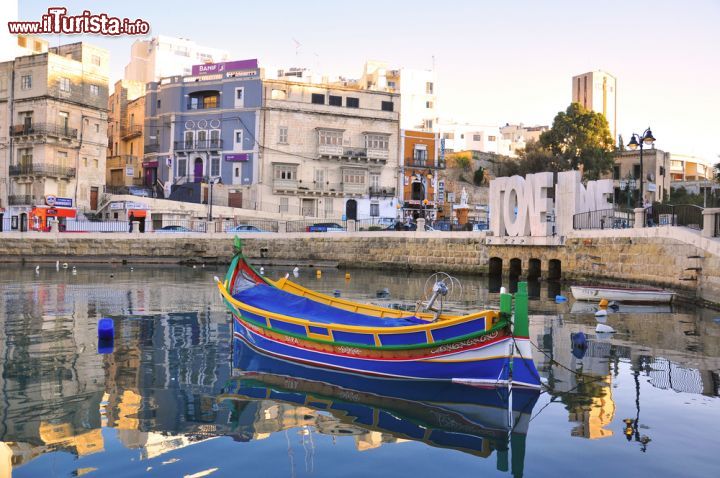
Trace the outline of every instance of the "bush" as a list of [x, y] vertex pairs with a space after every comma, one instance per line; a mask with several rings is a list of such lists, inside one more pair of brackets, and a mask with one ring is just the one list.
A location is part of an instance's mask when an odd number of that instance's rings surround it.
[[484, 175], [485, 173], [484, 168], [480, 167], [474, 172], [473, 181], [473, 183], [477, 186], [481, 186], [484, 182]]

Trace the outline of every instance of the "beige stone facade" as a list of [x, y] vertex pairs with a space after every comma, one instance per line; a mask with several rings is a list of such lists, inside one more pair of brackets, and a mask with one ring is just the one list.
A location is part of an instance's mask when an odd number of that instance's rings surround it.
[[105, 184], [105, 165], [107, 140], [108, 54], [106, 50], [81, 43], [76, 43], [49, 49], [47, 53], [20, 57], [0, 65], [0, 89], [0, 143], [8, 145], [0, 153], [0, 208], [6, 208], [9, 214], [28, 213], [33, 206], [44, 203], [44, 197], [48, 195], [72, 199], [73, 206], [84, 212], [96, 209]]
[[106, 170], [106, 181], [108, 186], [114, 189], [129, 186], [143, 186], [143, 170], [142, 166], [144, 147], [145, 87], [144, 83], [133, 81], [120, 80], [114, 86], [114, 93], [109, 97], [108, 114], [108, 146]]

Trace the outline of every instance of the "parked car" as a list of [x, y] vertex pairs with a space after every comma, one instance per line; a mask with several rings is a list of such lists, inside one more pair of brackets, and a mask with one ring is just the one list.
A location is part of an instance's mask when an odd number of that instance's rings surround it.
[[232, 233], [240, 233], [255, 232], [257, 233], [270, 232], [257, 227], [252, 225], [242, 224], [233, 227], [229, 227], [225, 232]]
[[345, 232], [345, 229], [340, 225], [336, 223], [316, 223], [306, 228], [306, 232]]
[[183, 226], [175, 225], [168, 225], [154, 231], [157, 233], [185, 233], [194, 232], [191, 230]]
[[485, 222], [480, 222], [473, 224], [472, 230], [475, 231], [483, 231], [488, 230], [488, 224]]
[[148, 188], [136, 186], [129, 186], [128, 189], [128, 194], [141, 197], [152, 197], [151, 190]]

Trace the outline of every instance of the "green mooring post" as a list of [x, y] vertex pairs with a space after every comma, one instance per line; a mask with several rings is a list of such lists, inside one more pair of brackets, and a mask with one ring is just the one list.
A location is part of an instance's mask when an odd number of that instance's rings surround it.
[[512, 315], [512, 294], [506, 293], [501, 293], [500, 296], [500, 313], [501, 319], [509, 320]]
[[529, 320], [528, 301], [527, 282], [518, 282], [518, 290], [515, 296], [514, 324], [513, 329], [513, 335], [521, 337], [529, 337]]

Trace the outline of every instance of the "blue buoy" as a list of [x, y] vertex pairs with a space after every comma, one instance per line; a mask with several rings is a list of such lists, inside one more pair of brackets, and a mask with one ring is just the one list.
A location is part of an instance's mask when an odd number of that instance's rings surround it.
[[556, 295], [555, 299], [556, 303], [560, 303], [565, 302], [568, 300], [567, 297], [560, 295]]
[[588, 345], [586, 336], [582, 331], [577, 333], [571, 333], [572, 353], [576, 358], [581, 359], [583, 358], [587, 350]]
[[340, 297], [341, 295], [341, 291], [339, 289], [335, 289], [333, 292], [333, 296], [336, 297]]
[[112, 340], [114, 337], [114, 321], [110, 318], [101, 318], [98, 323], [98, 338], [101, 340]]
[[98, 338], [98, 354], [111, 354], [114, 349], [114, 340], [111, 336], [111, 338], [107, 339]]

